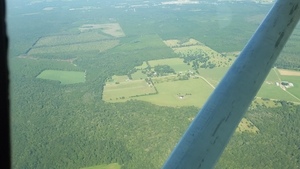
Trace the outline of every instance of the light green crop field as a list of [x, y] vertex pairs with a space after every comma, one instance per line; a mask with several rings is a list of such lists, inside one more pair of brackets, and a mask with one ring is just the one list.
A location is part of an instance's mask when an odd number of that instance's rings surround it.
[[133, 81], [121, 82], [118, 84], [106, 84], [104, 87], [103, 95], [102, 97], [104, 101], [113, 102], [121, 101], [125, 101], [129, 99], [132, 97], [142, 95], [152, 94], [156, 93], [156, 92], [155, 88], [151, 85], [150, 85], [144, 80], [135, 80]]
[[162, 39], [156, 34], [152, 34], [154, 35], [144, 35], [128, 43], [123, 44], [119, 46], [116, 49], [116, 50], [121, 51], [129, 51], [142, 50], [149, 49], [149, 48], [154, 50], [169, 49], [164, 43]]
[[175, 107], [188, 106], [192, 106], [201, 107], [205, 102], [213, 90], [212, 87], [207, 84], [204, 80], [200, 79], [189, 79], [191, 80], [174, 81], [155, 84], [156, 87], [158, 91], [158, 94], [154, 95], [145, 96], [137, 97], [136, 99], [145, 101], [150, 102], [157, 105]]
[[[291, 83], [293, 83], [294, 86], [290, 88], [289, 88], [286, 90], [290, 92], [298, 98], [300, 99], [300, 76], [281, 76], [282, 81], [287, 81]], [[298, 103], [300, 100], [297, 99]]]
[[114, 75], [113, 77], [112, 75], [112, 81], [111, 82], [113, 83], [120, 82], [118, 83], [122, 82], [126, 82], [130, 79], [129, 78], [127, 75], [119, 76]]
[[74, 52], [91, 51], [95, 51], [102, 52], [112, 48], [118, 45], [119, 44], [119, 40], [108, 40], [106, 41], [102, 41], [90, 42], [74, 44], [67, 45], [49, 46], [44, 47], [32, 48], [28, 53], [28, 55], [37, 56], [40, 54], [47, 54], [51, 55], [51, 53], [61, 53], [63, 56], [63, 53], [70, 52]]
[[297, 102], [299, 102], [300, 101], [296, 99], [290, 95], [278, 86], [275, 85], [277, 84], [269, 84], [265, 82], [264, 83], [261, 88], [257, 94], [257, 97], [268, 98], [270, 99], [283, 100]]
[[97, 41], [107, 39], [110, 37], [97, 33], [98, 32], [83, 32], [85, 33], [76, 34], [62, 35], [48, 36], [40, 38], [34, 46], [34, 47], [49, 46], [53, 46], [69, 44], [81, 43], [88, 42]]
[[104, 165], [100, 165], [88, 167], [80, 168], [83, 169], [121, 169], [121, 165], [120, 165], [116, 163], [111, 163], [113, 164]]
[[44, 71], [40, 73], [37, 77], [38, 78], [52, 80], [60, 81], [62, 85], [63, 84], [68, 84], [81, 83], [85, 82], [85, 72], [74, 71], [70, 71], [52, 70], [44, 70]]
[[136, 71], [135, 73], [131, 74], [133, 80], [138, 80], [147, 78], [147, 75], [141, 72], [141, 70]]
[[215, 86], [217, 86], [217, 85], [223, 77], [227, 71], [228, 71], [229, 67], [215, 67], [217, 68], [209, 69], [201, 69], [203, 68], [198, 69], [199, 75], [203, 77], [209, 81], [209, 82]]
[[142, 62], [144, 63], [140, 66], [134, 67], [137, 69], [144, 69], [148, 67], [148, 66], [146, 62]]
[[280, 76], [278, 70], [276, 68], [272, 68], [270, 71], [270, 72], [267, 77], [266, 80], [267, 81], [275, 82], [279, 82], [280, 80]]
[[192, 70], [192, 67], [183, 62], [183, 59], [181, 58], [172, 58], [170, 59], [166, 59], [152, 60], [148, 62], [152, 68], [153, 67], [159, 65], [168, 65], [172, 68], [177, 72]]

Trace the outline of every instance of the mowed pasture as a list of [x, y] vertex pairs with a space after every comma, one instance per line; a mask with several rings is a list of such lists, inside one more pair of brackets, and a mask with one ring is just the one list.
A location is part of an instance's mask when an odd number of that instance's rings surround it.
[[212, 85], [217, 86], [217, 85], [223, 77], [227, 71], [228, 71], [229, 67], [215, 67], [217, 68], [210, 69], [206, 69], [202, 68], [198, 69], [199, 75], [203, 77], [211, 83]]
[[169, 59], [164, 59], [154, 60], [148, 61], [149, 65], [152, 67], [159, 65], [168, 65], [172, 68], [178, 73], [178, 72], [192, 70], [192, 67], [183, 62], [183, 59], [181, 58], [173, 58]]
[[111, 38], [110, 37], [100, 34], [99, 33], [94, 31], [95, 32], [85, 32], [77, 34], [56, 35], [52, 36], [41, 37], [35, 44], [34, 47], [50, 46], [67, 45], [79, 43], [90, 42], [94, 41], [98, 41], [103, 40]]
[[150, 102], [157, 105], [174, 107], [189, 106], [195, 106], [200, 108], [205, 102], [213, 90], [213, 88], [207, 84], [204, 80], [199, 78], [200, 79], [195, 79], [176, 81], [172, 81], [161, 83], [159, 83], [155, 84], [158, 94], [138, 97], [136, 99], [145, 101]]
[[85, 72], [74, 71], [70, 71], [52, 70], [44, 70], [44, 71], [40, 73], [37, 77], [37, 78], [51, 80], [58, 81], [62, 84], [70, 84], [81, 83], [85, 82]]
[[85, 24], [83, 25], [78, 29], [82, 32], [90, 31], [92, 30], [96, 30], [100, 29], [103, 33], [110, 35], [114, 37], [124, 37], [125, 35], [125, 34], [122, 29], [119, 23], [107, 23], [105, 24]]
[[63, 56], [65, 53], [70, 53], [74, 52], [83, 53], [88, 51], [92, 51], [103, 52], [116, 46], [119, 44], [119, 40], [108, 40], [104, 41], [88, 42], [80, 43], [65, 45], [61, 45], [49, 46], [33, 48], [26, 54], [28, 55], [35, 56], [35, 57], [47, 55], [50, 57], [53, 54], [57, 55], [58, 54]]
[[[300, 102], [300, 77], [296, 76], [281, 76], [282, 81], [287, 81], [293, 83], [294, 86], [290, 88], [289, 88], [286, 90], [292, 94], [297, 97], [297, 102]], [[294, 96], [293, 98], [295, 99]]]
[[137, 97], [142, 95], [155, 94], [156, 92], [155, 87], [151, 85], [150, 85], [144, 80], [133, 80], [135, 81], [130, 80], [129, 81], [125, 81], [114, 83], [106, 83], [106, 86], [105, 84], [104, 89], [102, 97], [104, 101], [111, 102], [125, 101], [132, 98], [133, 97]]
[[121, 169], [121, 165], [120, 165], [116, 163], [111, 163], [113, 164], [104, 165], [100, 165], [88, 167], [80, 168], [83, 169]]
[[148, 76], [140, 71], [142, 70], [139, 70], [135, 72], [136, 73], [131, 74], [131, 76], [133, 80], [137, 80], [146, 79], [147, 77]]

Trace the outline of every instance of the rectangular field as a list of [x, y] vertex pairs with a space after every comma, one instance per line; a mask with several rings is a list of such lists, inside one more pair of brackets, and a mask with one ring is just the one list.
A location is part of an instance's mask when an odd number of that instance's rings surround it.
[[169, 59], [166, 59], [152, 60], [148, 62], [152, 68], [153, 67], [159, 65], [168, 65], [172, 68], [177, 72], [184, 71], [192, 70], [192, 67], [183, 62], [183, 59], [181, 58], [173, 58]]
[[38, 40], [34, 46], [34, 47], [49, 46], [55, 46], [68, 44], [72, 44], [88, 42], [104, 40], [110, 38], [107, 36], [105, 36], [96, 32], [86, 32], [78, 34], [61, 35], [49, 36], [43, 37]]
[[120, 165], [116, 163], [111, 163], [113, 164], [104, 165], [100, 165], [88, 167], [80, 168], [83, 169], [121, 169], [121, 165]]
[[147, 77], [148, 76], [140, 71], [142, 70], [138, 70], [138, 71], [132, 74], [131, 76], [133, 80], [135, 80], [146, 79]]
[[125, 101], [133, 97], [141, 95], [154, 94], [156, 93], [154, 86], [150, 85], [144, 80], [135, 80], [133, 81], [121, 82], [117, 84], [106, 84], [104, 87], [103, 95], [102, 97], [104, 101], [110, 102]]
[[61, 84], [68, 84], [81, 83], [85, 82], [85, 72], [74, 71], [70, 71], [52, 70], [44, 70], [44, 71], [40, 73], [37, 77], [38, 78], [50, 80], [60, 81]]
[[300, 71], [296, 71], [284, 69], [276, 69], [279, 71], [280, 75], [285, 76], [300, 76]]
[[296, 76], [281, 76], [282, 81], [287, 81], [291, 83], [293, 83], [293, 87], [287, 89], [288, 93], [289, 92], [298, 98], [297, 100], [299, 103], [300, 99], [300, 77]]
[[73, 44], [68, 45], [48, 46], [44, 47], [32, 48], [28, 53], [28, 55], [37, 56], [46, 54], [51, 56], [52, 53], [56, 54], [58, 53], [62, 55], [65, 53], [70, 52], [74, 52], [93, 51], [102, 52], [114, 47], [118, 45], [119, 44], [119, 40], [109, 40], [105, 41], [102, 41], [92, 42]]
[[200, 108], [205, 102], [213, 90], [212, 87], [207, 84], [204, 80], [200, 79], [191, 79], [189, 80], [177, 81], [167, 82], [155, 84], [156, 87], [158, 91], [158, 94], [154, 95], [145, 96], [137, 97], [136, 99], [150, 102], [157, 105], [174, 107], [189, 106], [195, 106]]
[[118, 24], [120, 23], [109, 23], [105, 24], [85, 24], [80, 27], [79, 30], [82, 32], [94, 30], [100, 29], [103, 33], [116, 37], [124, 37], [125, 35], [125, 34], [122, 29], [120, 25]]

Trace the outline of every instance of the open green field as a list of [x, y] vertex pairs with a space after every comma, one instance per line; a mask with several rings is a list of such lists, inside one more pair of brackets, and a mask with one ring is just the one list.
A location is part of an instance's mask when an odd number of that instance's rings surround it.
[[[293, 83], [294, 87], [289, 88], [286, 90], [290, 92], [294, 95], [299, 98], [300, 98], [300, 77], [294, 76], [281, 76], [282, 81], [287, 81]], [[300, 100], [297, 99], [298, 103]]]
[[131, 74], [132, 79], [134, 80], [138, 80], [147, 78], [147, 75], [141, 72], [141, 70], [136, 71], [135, 73]]
[[183, 62], [183, 59], [181, 58], [169, 58], [171, 59], [166, 59], [152, 60], [148, 62], [152, 68], [153, 67], [159, 65], [168, 65], [176, 71], [177, 73], [183, 71], [187, 71], [192, 69], [192, 67]]
[[230, 68], [228, 67], [215, 67], [217, 68], [209, 69], [204, 69], [202, 68], [198, 69], [199, 75], [203, 77], [209, 81], [209, 82], [215, 86], [217, 86], [217, 85], [228, 70]]
[[103, 33], [116, 37], [124, 37], [125, 35], [125, 34], [119, 24], [120, 23], [108, 23], [104, 24], [85, 24], [80, 27], [79, 30], [82, 32], [94, 30], [100, 29]]
[[155, 88], [151, 85], [150, 85], [144, 80], [133, 80], [135, 81], [120, 82], [116, 84], [111, 84], [113, 83], [107, 84], [104, 87], [103, 97], [102, 95], [104, 101], [114, 102], [121, 101], [125, 101], [135, 96], [151, 94], [156, 93], [156, 92]]
[[121, 169], [121, 165], [120, 165], [116, 163], [111, 163], [113, 164], [104, 165], [100, 165], [88, 167], [80, 168], [83, 169]]
[[265, 82], [264, 83], [261, 88], [257, 94], [257, 97], [267, 98], [271, 99], [280, 100], [284, 100], [289, 101], [298, 102], [300, 101], [296, 99], [290, 95], [278, 86], [275, 85], [277, 84], [269, 84]]
[[148, 66], [146, 62], [142, 62], [144, 63], [140, 66], [134, 67], [137, 69], [144, 69], [148, 67]]
[[34, 46], [34, 47], [49, 46], [53, 46], [69, 44], [81, 43], [88, 42], [104, 40], [109, 38], [109, 37], [98, 33], [98, 32], [93, 31], [95, 32], [87, 32], [76, 34], [59, 35], [49, 36], [43, 37], [38, 40]]
[[[204, 78], [186, 80], [181, 82], [176, 75], [173, 75], [151, 78], [159, 94], [149, 95], [142, 95], [149, 93], [155, 93], [154, 88], [149, 88], [152, 90], [146, 90], [142, 88], [148, 87], [141, 85], [141, 79], [148, 77], [139, 70], [132, 74], [133, 81], [128, 82], [128, 76], [113, 76], [111, 80], [104, 89], [103, 97], [105, 101], [125, 101], [134, 96], [139, 96], [133, 98], [145, 101], [158, 105], [175, 107], [186, 106], [194, 106], [201, 107], [214, 89], [206, 83], [204, 79], [205, 79], [215, 87], [216, 87], [228, 70], [228, 67], [218, 67], [211, 69], [204, 69], [202, 68], [198, 69], [199, 75]], [[274, 101], [281, 100], [296, 102], [300, 101], [296, 97], [300, 98], [300, 79], [296, 76], [282, 76], [276, 69], [272, 69], [266, 79], [256, 96], [258, 98], [257, 105], [265, 105], [268, 107], [272, 107], [276, 106]], [[183, 59], [179, 58], [173, 58], [169, 59], [164, 59], [147, 61], [151, 67], [158, 65], [168, 65], [178, 72], [191, 70], [187, 64], [183, 63]], [[280, 82], [280, 80], [285, 80], [294, 83], [294, 87], [290, 88], [285, 91], [283, 89], [276, 85], [276, 82]], [[264, 101], [260, 103], [260, 98], [265, 98], [270, 99], [269, 102]], [[114, 84], [117, 82], [122, 82], [119, 84]], [[137, 90], [134, 88], [139, 88], [142, 90]], [[145, 62], [143, 66], [147, 66]]]
[[110, 81], [108, 82], [112, 84], [123, 82], [127, 82], [129, 79], [127, 75], [119, 76], [114, 75], [114, 77], [113, 75]]
[[81, 83], [85, 82], [85, 72], [74, 71], [70, 71], [52, 70], [44, 70], [44, 71], [40, 73], [37, 77], [38, 78], [50, 80], [53, 80], [60, 81], [61, 84], [68, 84]]
[[88, 42], [72, 44], [67, 45], [47, 46], [43, 47], [33, 48], [27, 53], [28, 55], [37, 56], [41, 55], [46, 54], [51, 56], [52, 53], [62, 55], [67, 52], [79, 52], [83, 53], [86, 51], [93, 51], [102, 52], [112, 48], [118, 45], [119, 44], [119, 40], [108, 40], [104, 41]]
[[201, 107], [209, 96], [213, 90], [212, 87], [207, 84], [204, 80], [200, 79], [189, 79], [191, 80], [175, 81], [167, 82], [155, 84], [156, 87], [158, 91], [158, 94], [154, 95], [145, 96], [137, 97], [136, 99], [145, 101], [153, 103], [157, 105], [168, 106], [172, 107], [191, 106]]

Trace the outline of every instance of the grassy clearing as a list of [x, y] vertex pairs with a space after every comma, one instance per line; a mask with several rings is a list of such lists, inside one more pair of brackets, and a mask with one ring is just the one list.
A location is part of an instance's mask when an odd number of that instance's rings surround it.
[[[167, 47], [166, 46], [163, 42], [163, 40], [156, 34], [152, 34], [154, 35], [144, 35], [139, 37], [135, 39], [129, 39], [131, 38], [126, 39], [128, 42], [121, 45], [117, 48], [117, 50], [122, 52], [127, 51], [133, 51], [142, 50], [144, 51], [148, 49], [151, 49], [151, 52], [154, 52], [158, 50], [165, 49], [171, 49]], [[167, 51], [171, 51], [173, 50], [169, 50]]]
[[103, 52], [116, 46], [119, 44], [119, 40], [109, 40], [107, 41], [90, 42], [84, 43], [74, 44], [66, 45], [50, 46], [44, 47], [32, 48], [28, 53], [28, 55], [37, 56], [46, 54], [51, 56], [51, 54], [55, 54], [60, 53], [63, 55], [63, 53], [70, 52], [75, 52], [92, 51]]
[[206, 79], [212, 84], [215, 86], [217, 86], [217, 85], [223, 77], [228, 70], [230, 68], [226, 67], [216, 67], [218, 68], [208, 69], [198, 69], [199, 73], [199, 75], [204, 77]]
[[81, 83], [85, 82], [85, 72], [73, 71], [69, 71], [51, 70], [46, 70], [42, 72], [36, 77], [38, 78], [50, 80], [60, 81], [62, 85], [63, 84], [68, 84]]
[[[294, 87], [288, 88], [287, 91], [291, 93], [297, 97], [300, 98], [300, 78], [297, 76], [283, 76], [281, 77], [282, 81], [287, 81], [293, 83]], [[298, 98], [297, 101], [299, 102]]]
[[236, 132], [243, 132], [258, 133], [259, 131], [259, 129], [250, 121], [245, 118], [242, 118], [242, 119], [238, 126], [236, 130]]
[[83, 33], [78, 34], [62, 35], [48, 36], [40, 38], [34, 46], [34, 47], [49, 46], [53, 46], [70, 44], [81, 43], [87, 42], [104, 40], [110, 38], [96, 32], [85, 32]]
[[121, 82], [117, 84], [106, 84], [104, 87], [103, 96], [103, 100], [108, 102], [112, 102], [125, 101], [131, 98], [132, 97], [136, 97], [142, 95], [153, 94], [157, 93], [156, 92], [155, 88], [151, 85], [150, 85], [144, 80], [135, 80], [133, 81]]
[[129, 81], [129, 79], [127, 75], [119, 76], [114, 75], [114, 77], [113, 75], [111, 79], [113, 80], [110, 80], [110, 83], [116, 84], [115, 83], [125, 82]]
[[120, 165], [116, 163], [111, 163], [113, 164], [104, 165], [100, 165], [88, 167], [80, 168], [83, 169], [121, 169], [121, 165]]
[[258, 90], [257, 97], [273, 99], [278, 100], [283, 100], [297, 102], [299, 101], [293, 97], [283, 90], [278, 86], [275, 85], [277, 84], [269, 84], [265, 82], [262, 86], [260, 90], [259, 91]]
[[134, 67], [137, 69], [144, 69], [148, 67], [148, 66], [146, 62], [142, 62], [144, 63], [140, 66]]
[[142, 70], [138, 70], [138, 71], [132, 74], [131, 75], [132, 79], [135, 80], [146, 79], [147, 77], [148, 76], [140, 71]]
[[184, 63], [182, 58], [173, 58], [169, 59], [164, 59], [156, 60], [152, 60], [148, 62], [151, 67], [153, 67], [159, 65], [168, 65], [176, 71], [176, 72], [187, 71], [192, 69], [192, 67]]
[[173, 81], [155, 84], [156, 87], [158, 91], [158, 94], [154, 95], [145, 96], [137, 97], [136, 99], [150, 102], [157, 105], [174, 107], [187, 106], [192, 106], [201, 107], [205, 102], [213, 90], [204, 80], [200, 79], [191, 79], [189, 80], [177, 81]]
[[125, 34], [122, 29], [120, 25], [118, 24], [120, 23], [108, 23], [106, 24], [86, 24], [82, 25], [79, 29], [82, 33], [83, 32], [87, 31], [100, 29], [103, 33], [116, 37], [124, 37], [125, 35]]

